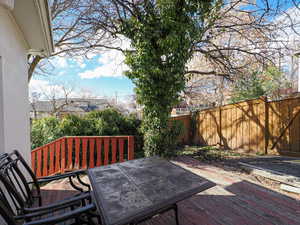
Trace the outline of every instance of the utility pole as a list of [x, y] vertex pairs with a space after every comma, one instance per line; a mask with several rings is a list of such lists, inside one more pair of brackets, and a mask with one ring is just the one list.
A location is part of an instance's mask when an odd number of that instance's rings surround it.
[[115, 105], [117, 105], [118, 101], [118, 92], [116, 90], [115, 95]]
[[297, 92], [300, 92], [300, 51], [298, 52], [297, 52], [293, 55], [296, 57], [297, 57], [298, 70], [298, 74], [297, 81], [298, 82], [297, 87]]

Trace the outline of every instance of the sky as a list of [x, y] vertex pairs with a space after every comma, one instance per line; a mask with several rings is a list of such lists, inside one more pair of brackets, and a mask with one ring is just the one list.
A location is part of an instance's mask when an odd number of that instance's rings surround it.
[[[51, 59], [52, 68], [50, 73], [53, 75], [45, 76], [40, 76], [34, 75], [29, 86], [30, 87], [29, 96], [33, 93], [42, 93], [54, 91], [57, 92], [57, 97], [63, 97], [63, 96], [60, 86], [66, 86], [71, 87], [72, 91], [71, 96], [76, 97], [88, 96], [91, 97], [105, 97], [123, 99], [124, 101], [134, 94], [134, 85], [128, 78], [124, 76], [124, 71], [128, 70], [128, 67], [123, 63], [124, 57], [121, 52], [114, 50], [109, 50], [100, 54], [92, 53], [88, 54], [86, 58], [72, 57], [74, 58], [66, 57], [55, 57]], [[281, 0], [281, 3], [287, 8], [292, 7], [289, 4], [290, 0]], [[125, 41], [122, 45], [124, 44], [127, 49], [130, 43]], [[42, 94], [41, 98], [47, 99], [47, 97]], [[272, 4], [275, 0], [270, 0]]]
[[[110, 50], [100, 54], [92, 53], [87, 55], [87, 57], [55, 57], [50, 60], [52, 66], [47, 70], [51, 71], [51, 75], [43, 76], [35, 74], [30, 82], [30, 94], [35, 92], [42, 93], [48, 92], [55, 87], [66, 86], [72, 89], [71, 96], [76, 97], [88, 96], [95, 97], [116, 97], [125, 99], [134, 94], [134, 85], [128, 78], [124, 76], [124, 71], [128, 70], [128, 67], [123, 63], [124, 57], [121, 52], [114, 50]], [[59, 93], [57, 97], [63, 97]], [[46, 96], [42, 96], [41, 99], [46, 98]]]

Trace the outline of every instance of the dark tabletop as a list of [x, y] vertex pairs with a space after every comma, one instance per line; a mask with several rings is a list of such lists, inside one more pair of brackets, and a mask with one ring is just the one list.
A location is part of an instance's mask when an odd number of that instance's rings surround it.
[[105, 225], [120, 225], [125, 224], [143, 217], [163, 208], [170, 206], [175, 203], [202, 191], [214, 186], [215, 184], [166, 160], [156, 157], [135, 160], [89, 169], [88, 174], [92, 185], [95, 202]]

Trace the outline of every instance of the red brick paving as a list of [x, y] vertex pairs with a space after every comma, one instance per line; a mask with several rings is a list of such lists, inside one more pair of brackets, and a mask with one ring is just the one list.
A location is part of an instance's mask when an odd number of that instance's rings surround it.
[[[189, 157], [181, 157], [173, 162], [187, 169], [216, 183], [216, 186], [208, 190], [179, 203], [179, 209], [180, 225], [300, 225], [300, 201], [289, 197], [244, 179], [236, 174], [232, 173], [211, 165], [202, 163]], [[50, 202], [72, 195], [77, 192], [72, 191], [67, 182], [64, 182], [48, 184], [42, 188], [43, 194], [45, 198], [44, 204]], [[175, 225], [174, 215], [173, 212], [168, 212], [142, 223], [142, 225]]]

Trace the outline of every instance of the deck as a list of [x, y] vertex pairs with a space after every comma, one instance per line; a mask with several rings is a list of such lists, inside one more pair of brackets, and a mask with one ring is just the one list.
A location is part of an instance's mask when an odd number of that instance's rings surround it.
[[[180, 157], [173, 162], [187, 169], [216, 183], [217, 186], [179, 203], [179, 217], [181, 225], [300, 225], [300, 201], [289, 197], [280, 193], [273, 191], [250, 181], [236, 174], [211, 165], [202, 163], [189, 157]], [[60, 199], [73, 194], [67, 181], [50, 183], [43, 187], [42, 191], [45, 198], [44, 204]], [[168, 212], [143, 223], [142, 225], [175, 225], [174, 217], [172, 212]]]

